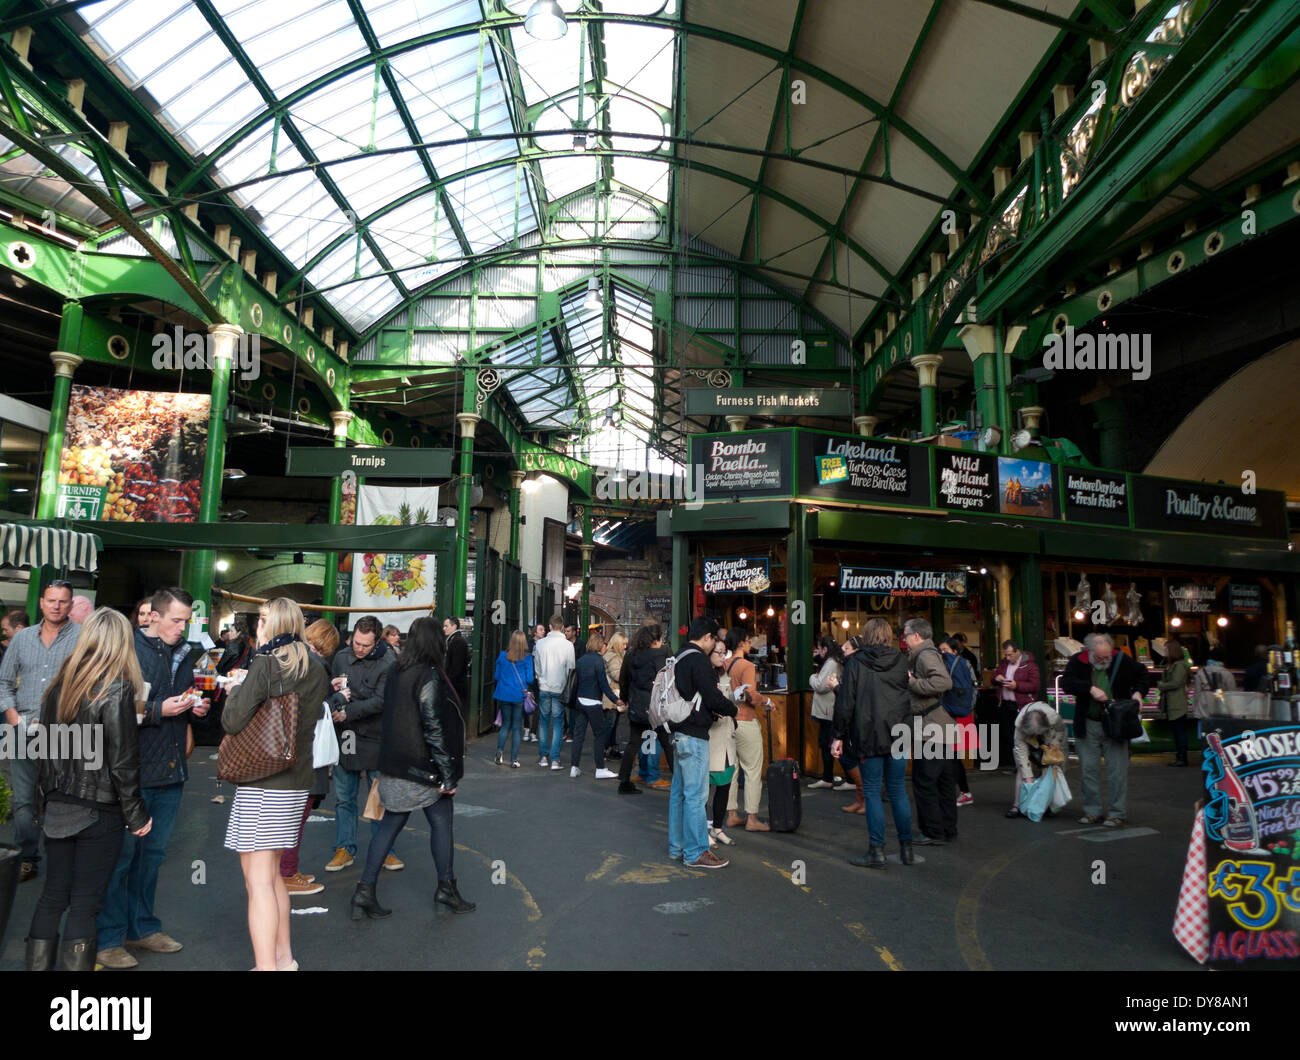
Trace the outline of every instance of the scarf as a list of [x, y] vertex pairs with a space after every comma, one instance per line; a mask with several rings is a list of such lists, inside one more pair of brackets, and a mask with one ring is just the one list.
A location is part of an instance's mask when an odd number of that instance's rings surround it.
[[278, 649], [296, 642], [301, 643], [302, 638], [294, 633], [286, 633], [274, 637], [256, 651], [256, 655], [268, 655]]

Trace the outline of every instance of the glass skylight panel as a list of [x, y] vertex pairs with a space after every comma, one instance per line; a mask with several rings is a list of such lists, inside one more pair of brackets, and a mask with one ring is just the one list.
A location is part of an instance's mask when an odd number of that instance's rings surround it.
[[364, 330], [401, 303], [401, 294], [386, 277], [378, 277], [371, 280], [355, 283], [328, 293], [327, 297], [341, 314], [358, 330]]
[[[515, 229], [516, 173], [514, 166], [506, 169], [496, 170], [478, 179], [455, 183], [446, 189], [472, 250], [478, 252], [496, 247], [511, 240]], [[521, 231], [533, 226], [525, 186], [521, 178], [518, 188]]]
[[[545, 99], [568, 93], [579, 85], [580, 48], [582, 57], [582, 76], [589, 81], [593, 75], [592, 62], [585, 32], [570, 32], [558, 41], [544, 41], [533, 39], [522, 27], [510, 30], [511, 41], [526, 102], [531, 105]], [[570, 108], [576, 119], [576, 99]], [[506, 56], [503, 63], [508, 67], [511, 60]]]
[[[294, 124], [317, 155], [323, 159], [347, 157], [358, 153], [369, 143], [373, 96], [375, 85], [373, 70], [365, 68], [332, 83], [297, 103], [292, 109]], [[393, 110], [382, 85], [380, 85], [380, 113], [387, 115]]]
[[415, 150], [399, 154], [392, 154], [379, 159], [365, 158], [331, 166], [328, 171], [359, 220], [363, 220], [379, 208], [428, 183], [428, 176]]
[[611, 82], [665, 107], [671, 106], [673, 100], [674, 50], [674, 32], [668, 29], [611, 22], [603, 25], [607, 72]]
[[[190, 146], [195, 154], [208, 154], [249, 121], [266, 110], [266, 105], [260, 93], [245, 78], [233, 59], [227, 59], [163, 104], [163, 115], [176, 128], [181, 139]], [[176, 89], [175, 81], [168, 85], [161, 83], [170, 80], [169, 70], [164, 70], [145, 86], [156, 96], [162, 91]], [[221, 85], [223, 94], [214, 100], [213, 85]], [[264, 129], [272, 128], [268, 119]]]
[[[424, 263], [433, 266], [435, 274], [440, 274], [460, 265], [461, 250], [434, 192], [429, 192], [386, 214], [371, 224], [370, 232], [395, 267], [406, 267]], [[424, 275], [408, 272], [402, 274], [403, 282], [410, 286], [422, 286], [431, 281]], [[437, 262], [429, 262], [428, 258], [436, 254]]]
[[597, 177], [597, 162], [594, 157], [583, 155], [558, 158], [543, 158], [539, 164], [546, 195], [552, 201], [594, 184]]
[[[135, 75], [136, 81], [127, 87], [135, 88], [149, 80], [163, 67], [171, 66], [181, 55], [187, 57], [205, 40], [217, 43], [210, 27], [199, 11], [190, 5], [184, 5], [161, 23], [155, 26], [122, 51], [118, 61]], [[179, 72], [182, 77], [191, 77], [188, 67], [183, 67]], [[139, 34], [141, 27], [137, 24], [133, 29], [135, 34]], [[166, 47], [160, 47], [160, 42], [166, 39]]]
[[341, 0], [247, 0], [217, 0], [216, 4], [231, 32], [277, 97], [282, 96], [320, 75], [366, 53], [367, 48], [346, 3]]
[[617, 156], [614, 160], [614, 178], [622, 184], [661, 202], [666, 202], [668, 197], [670, 166], [668, 162], [628, 156]]
[[[416, 3], [406, 0], [365, 0], [364, 8], [373, 30], [380, 43], [385, 46], [445, 28], [476, 23], [481, 19], [482, 15], [478, 0], [420, 0]], [[477, 41], [477, 33], [469, 35], [468, 39]]]

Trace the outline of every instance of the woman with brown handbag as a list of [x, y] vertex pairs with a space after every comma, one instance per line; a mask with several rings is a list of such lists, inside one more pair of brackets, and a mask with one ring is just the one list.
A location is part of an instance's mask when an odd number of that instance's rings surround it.
[[290, 898], [279, 868], [283, 851], [294, 847], [313, 778], [313, 742], [319, 706], [329, 694], [329, 678], [321, 662], [310, 654], [304, 642], [304, 619], [299, 605], [284, 597], [268, 601], [260, 639], [264, 640], [251, 660], [244, 680], [230, 691], [221, 722], [227, 734], [240, 734], [261, 711], [283, 711], [296, 717], [292, 749], [284, 748], [283, 767], [250, 782], [235, 781], [237, 792], [233, 801], [224, 846], [239, 853], [248, 897], [248, 921], [257, 970], [297, 970], [290, 943]]

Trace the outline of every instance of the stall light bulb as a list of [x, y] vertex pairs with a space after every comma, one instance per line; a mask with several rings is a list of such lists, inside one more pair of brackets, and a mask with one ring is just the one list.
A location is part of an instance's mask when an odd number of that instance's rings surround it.
[[[767, 617], [774, 617], [775, 613], [774, 609], [770, 606], [766, 610]], [[1226, 621], [1222, 623], [1226, 625]]]
[[1181, 627], [1183, 623], [1181, 617], [1176, 616], [1170, 619], [1170, 623], [1171, 627], [1176, 628]]
[[739, 619], [744, 620], [748, 617], [747, 613], [745, 609], [742, 608], [738, 610], [737, 615]]
[[844, 630], [848, 630], [850, 626], [849, 620], [846, 618], [841, 621], [841, 626]]
[[1075, 621], [1083, 621], [1087, 614], [1081, 609], [1075, 609], [1073, 613], [1073, 617]]
[[1227, 626], [1229, 619], [1225, 616], [1221, 616], [1217, 618], [1216, 623], [1221, 629]]
[[223, 573], [229, 571], [229, 562], [223, 559], [215, 561], [215, 569], [219, 572]]

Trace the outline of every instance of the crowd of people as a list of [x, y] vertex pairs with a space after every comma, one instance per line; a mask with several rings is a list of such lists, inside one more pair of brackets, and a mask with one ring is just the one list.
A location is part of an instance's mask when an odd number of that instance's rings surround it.
[[[211, 717], [232, 743], [256, 720], [279, 711], [292, 724], [290, 765], [235, 783], [224, 844], [240, 856], [256, 970], [297, 970], [290, 935], [290, 897], [318, 893], [325, 885], [301, 871], [299, 852], [308, 815], [333, 790], [336, 834], [326, 874], [356, 863], [358, 817], [371, 819], [364, 867], [350, 904], [353, 919], [389, 917], [376, 892], [380, 872], [404, 869], [396, 844], [412, 813], [424, 813], [438, 882], [434, 902], [461, 914], [476, 908], [460, 894], [454, 869], [453, 800], [464, 771], [470, 647], [457, 619], [416, 618], [406, 635], [370, 615], [357, 618], [345, 643], [329, 621], [307, 622], [298, 603], [277, 597], [224, 634], [216, 695], [195, 690], [195, 649], [187, 638], [195, 603], [181, 588], [164, 588], [138, 602], [130, 618], [108, 608], [81, 607], [68, 582], [52, 581], [40, 595], [41, 622], [31, 626], [19, 610], [1, 617], [0, 710], [17, 731], [57, 725], [97, 726], [104, 734], [100, 757], [16, 757], [10, 764], [12, 814], [24, 881], [45, 875], [27, 939], [26, 962], [32, 970], [134, 967], [137, 951], [176, 953], [183, 945], [166, 931], [156, 903], [159, 873], [179, 816], [196, 727]], [[497, 713], [496, 765], [520, 769], [520, 745], [535, 741], [539, 768], [561, 772], [566, 742], [570, 778], [582, 777], [588, 743], [595, 780], [616, 780], [619, 795], [668, 790], [668, 855], [696, 869], [724, 869], [736, 831], [769, 832], [760, 812], [765, 781], [764, 716], [772, 707], [751, 660], [753, 633], [696, 617], [674, 654], [660, 625], [648, 621], [628, 637], [592, 632], [585, 641], [557, 614], [548, 625], [511, 633], [491, 672]], [[844, 812], [865, 817], [868, 846], [852, 865], [885, 868], [887, 800], [903, 865], [915, 865], [914, 848], [956, 841], [960, 808], [973, 802], [961, 762], [973, 720], [979, 666], [960, 634], [936, 640], [929, 622], [911, 617], [897, 631], [883, 618], [870, 618], [856, 637], [818, 639], [811, 709], [823, 762], [810, 788], [856, 790]], [[1127, 821], [1128, 740], [1108, 722], [1113, 704], [1141, 697], [1153, 682], [1146, 668], [1097, 632], [1068, 663], [1059, 684], [1077, 703], [1073, 725], [1082, 778], [1082, 823], [1118, 827]], [[1015, 777], [1009, 817], [1021, 817], [1021, 791], [1067, 757], [1066, 721], [1043, 699], [1042, 676], [1033, 656], [1008, 639], [993, 677], [1000, 731]], [[1158, 684], [1176, 739], [1175, 766], [1186, 766], [1190, 719], [1207, 714], [1206, 698], [1234, 683], [1215, 657], [1193, 677], [1185, 648], [1172, 636], [1162, 646], [1169, 661]], [[937, 754], [898, 741], [916, 722], [941, 734]], [[319, 727], [332, 725], [338, 755], [318, 762]], [[671, 722], [661, 720], [669, 699], [681, 708]], [[672, 779], [660, 775], [661, 754]]]

